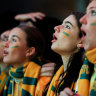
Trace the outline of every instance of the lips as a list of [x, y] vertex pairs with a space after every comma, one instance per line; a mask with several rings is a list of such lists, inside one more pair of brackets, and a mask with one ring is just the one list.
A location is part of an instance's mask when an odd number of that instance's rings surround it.
[[6, 50], [4, 50], [3, 55], [4, 56], [8, 55], [8, 51]]
[[53, 40], [50, 42], [55, 42], [57, 39], [56, 35], [55, 37], [55, 32], [53, 35]]

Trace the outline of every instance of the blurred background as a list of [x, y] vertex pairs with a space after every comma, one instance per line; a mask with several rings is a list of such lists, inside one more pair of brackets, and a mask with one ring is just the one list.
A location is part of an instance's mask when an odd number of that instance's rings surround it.
[[69, 13], [72, 11], [76, 11], [85, 12], [86, 7], [89, 2], [89, 0], [0, 0], [0, 12], [9, 11], [16, 12], [17, 14], [21, 13], [25, 13], [39, 11], [44, 12], [46, 15], [56, 17], [60, 19], [61, 20]]
[[[60, 65], [62, 61], [60, 56], [51, 50], [51, 40], [53, 39], [54, 27], [55, 26], [60, 25], [62, 20], [64, 19], [66, 15], [67, 15], [73, 11], [76, 11], [85, 12], [86, 8], [86, 7], [88, 4], [90, 0], [0, 0], [0, 15], [1, 13], [0, 18], [0, 32], [3, 32], [14, 27], [18, 25], [19, 22], [18, 22], [14, 20], [14, 16], [17, 14], [33, 12], [42, 12], [46, 14], [47, 16], [48, 17], [40, 21], [36, 22], [35, 26], [40, 29], [40, 30], [43, 34], [46, 39], [44, 40], [46, 41], [45, 45], [46, 45], [45, 47], [44, 58], [48, 60], [52, 61], [58, 64], [57, 66], [61, 66]], [[52, 18], [54, 17], [56, 17], [57, 18]], [[60, 67], [55, 67], [58, 68]], [[49, 18], [50, 16], [51, 18]], [[60, 18], [60, 22], [59, 20]], [[56, 59], [57, 58], [59, 59]]]

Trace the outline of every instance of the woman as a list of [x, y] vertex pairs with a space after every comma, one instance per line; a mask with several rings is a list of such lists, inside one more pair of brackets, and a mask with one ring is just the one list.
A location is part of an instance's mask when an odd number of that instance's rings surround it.
[[[81, 43], [81, 39], [82, 35], [80, 29], [81, 24], [79, 22], [79, 17], [80, 19], [83, 15], [83, 13], [75, 12], [74, 12], [71, 14], [66, 18], [64, 20], [62, 24], [62, 25], [57, 26], [53, 29], [55, 29], [55, 33], [53, 35], [52, 45], [51, 48], [52, 50], [60, 55], [62, 59], [63, 63], [59, 70], [57, 71], [52, 80], [50, 85], [49, 86], [49, 90], [48, 88], [47, 95], [45, 96], [57, 96], [61, 95], [60, 92], [66, 87], [71, 87], [69, 88], [73, 89], [75, 85], [74, 85], [76, 80], [77, 80], [80, 68], [81, 68], [83, 61], [83, 54], [84, 50], [83, 49], [79, 49], [77, 48], [77, 44]], [[66, 96], [65, 94], [64, 96]]]
[[[5, 86], [3, 96], [9, 96], [7, 95], [18, 96], [41, 96], [42, 92], [41, 93], [41, 94], [38, 93], [38, 89], [42, 91], [44, 87], [49, 81], [52, 78], [49, 76], [44, 76], [43, 82], [45, 82], [41, 85], [43, 86], [42, 88], [40, 84], [37, 83], [41, 80], [40, 73], [41, 68], [42, 64], [42, 55], [44, 48], [44, 41], [42, 36], [39, 30], [35, 28], [26, 26], [27, 25], [19, 25], [11, 30], [8, 40], [5, 44], [4, 52], [3, 56], [4, 55], [3, 61], [7, 64], [13, 65], [12, 66], [9, 71], [9, 76]], [[39, 86], [36, 86], [37, 85]]]
[[1, 96], [2, 93], [4, 88], [5, 83], [8, 77], [8, 73], [9, 67], [7, 63], [6, 65], [3, 61], [3, 55], [4, 43], [8, 40], [8, 36], [10, 32], [10, 29], [14, 27], [15, 26], [17, 26], [18, 22], [19, 21], [14, 20], [14, 16], [16, 15], [10, 12], [6, 12], [2, 13], [0, 11], [0, 96]]
[[3, 62], [3, 54], [4, 44], [8, 38], [8, 33], [9, 35], [10, 31], [3, 31], [5, 32], [1, 32], [0, 37], [0, 96], [1, 96], [5, 83], [8, 77], [8, 69], [9, 69], [8, 65]]

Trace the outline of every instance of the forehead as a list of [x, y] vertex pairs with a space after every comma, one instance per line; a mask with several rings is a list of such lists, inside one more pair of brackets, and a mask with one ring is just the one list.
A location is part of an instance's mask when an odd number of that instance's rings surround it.
[[92, 8], [96, 8], [96, 0], [94, 0], [88, 5], [87, 10]]
[[76, 25], [77, 25], [77, 23], [76, 19], [74, 15], [69, 15], [68, 17], [63, 20], [63, 23], [67, 21], [71, 22], [73, 26]]
[[1, 37], [4, 36], [9, 36], [10, 30], [6, 30], [8, 31], [4, 31], [1, 35]]
[[17, 27], [15, 28], [13, 28], [10, 33], [9, 36], [10, 37], [14, 35], [15, 35], [21, 38], [24, 37], [22, 38], [26, 38], [26, 36], [25, 32], [21, 29]]

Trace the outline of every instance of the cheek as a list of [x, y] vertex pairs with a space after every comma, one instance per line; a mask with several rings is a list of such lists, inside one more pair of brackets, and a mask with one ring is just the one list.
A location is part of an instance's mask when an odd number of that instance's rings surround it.
[[2, 43], [0, 43], [0, 47], [3, 48], [4, 48], [4, 44]]
[[10, 47], [12, 53], [18, 54], [19, 55], [23, 54], [23, 56], [26, 52], [26, 48], [27, 50], [26, 46], [17, 44], [15, 44]]
[[70, 31], [65, 30], [60, 33], [60, 37], [69, 38], [71, 33]]
[[17, 53], [19, 49], [19, 45], [17, 44], [13, 44], [15, 45], [11, 45], [9, 48], [12, 55], [13, 53], [15, 56], [16, 51]]
[[3, 54], [4, 44], [2, 43], [0, 43], [0, 54]]
[[96, 21], [92, 21], [90, 24], [90, 29], [92, 30], [96, 30]]

